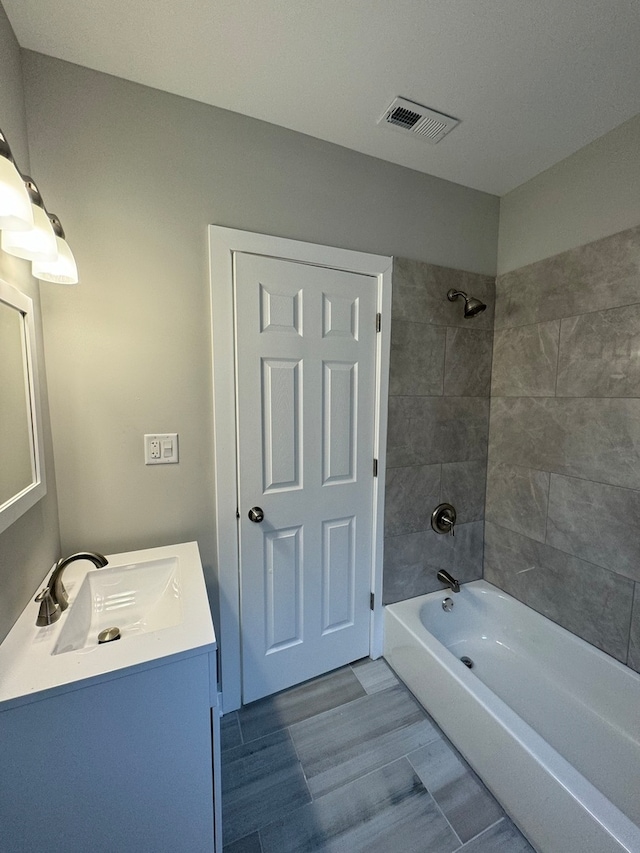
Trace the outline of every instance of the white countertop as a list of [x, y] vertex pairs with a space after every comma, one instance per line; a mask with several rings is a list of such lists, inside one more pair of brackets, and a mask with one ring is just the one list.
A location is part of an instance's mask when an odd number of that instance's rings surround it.
[[[180, 593], [183, 617], [179, 624], [102, 645], [55, 654], [53, 649], [85, 576], [90, 571], [100, 571], [90, 561], [80, 560], [71, 563], [65, 570], [63, 581], [69, 596], [69, 607], [53, 625], [38, 628], [35, 624], [39, 607], [34, 601], [36, 590], [27, 606], [0, 647], [0, 712], [21, 704], [43, 699], [55, 692], [78, 689], [98, 680], [120, 677], [133, 667], [150, 666], [166, 663], [167, 659], [215, 651], [216, 641], [197, 542], [108, 555], [108, 568], [173, 557], [178, 558]], [[49, 577], [49, 571], [38, 588], [45, 587]]]

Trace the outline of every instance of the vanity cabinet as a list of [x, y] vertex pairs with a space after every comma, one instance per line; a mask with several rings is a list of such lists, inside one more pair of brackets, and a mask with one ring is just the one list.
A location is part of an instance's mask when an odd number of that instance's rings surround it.
[[[108, 568], [98, 569], [91, 562], [78, 560], [64, 573], [70, 606], [54, 624], [39, 628], [35, 624], [38, 606], [31, 601], [0, 647], [0, 853], [16, 853], [221, 853], [219, 726], [217, 695], [216, 641], [196, 542], [109, 556]], [[122, 628], [122, 639], [101, 645], [97, 644], [103, 618]]]
[[0, 712], [1, 771], [0, 816], [0, 849], [5, 853], [28, 853], [39, 850], [79, 853], [208, 853], [215, 850], [214, 787], [219, 789], [217, 760], [217, 710], [210, 700], [215, 694], [215, 655], [197, 654], [135, 671]]

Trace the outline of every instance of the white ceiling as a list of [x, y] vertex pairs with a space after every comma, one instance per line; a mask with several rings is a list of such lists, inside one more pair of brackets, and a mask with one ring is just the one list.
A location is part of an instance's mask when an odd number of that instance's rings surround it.
[[[640, 112], [640, 0], [1, 0], [22, 47], [247, 115], [500, 196]], [[375, 124], [396, 94], [461, 119], [462, 123], [437, 146]]]

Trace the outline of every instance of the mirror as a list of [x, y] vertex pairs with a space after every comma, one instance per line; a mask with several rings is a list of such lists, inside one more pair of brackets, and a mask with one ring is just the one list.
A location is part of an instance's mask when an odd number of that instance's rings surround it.
[[0, 279], [0, 533], [46, 494], [37, 369], [34, 309], [32, 300], [25, 294]]

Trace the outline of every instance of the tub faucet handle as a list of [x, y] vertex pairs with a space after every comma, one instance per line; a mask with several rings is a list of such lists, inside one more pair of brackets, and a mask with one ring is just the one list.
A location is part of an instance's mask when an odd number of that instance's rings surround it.
[[450, 503], [441, 503], [433, 511], [431, 517], [431, 524], [432, 528], [436, 533], [443, 534], [449, 533], [454, 536], [454, 528], [457, 516], [455, 508]]

